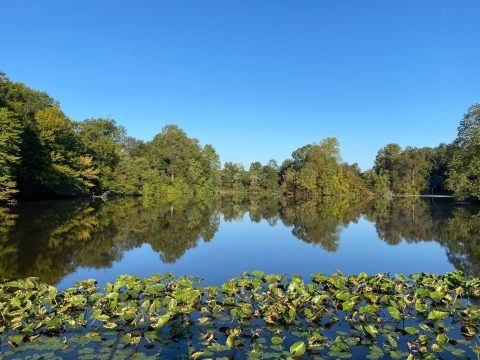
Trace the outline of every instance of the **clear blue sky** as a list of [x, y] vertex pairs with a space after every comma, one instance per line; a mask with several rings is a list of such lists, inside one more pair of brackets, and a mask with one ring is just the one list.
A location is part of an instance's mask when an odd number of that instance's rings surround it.
[[393, 141], [402, 146], [433, 146], [454, 140], [459, 121], [470, 105], [480, 101], [480, 0], [280, 1], [207, 1], [88, 1], [42, 0], [36, 1], [2, 1], [0, 68], [12, 80], [46, 92], [59, 101], [65, 113], [74, 120], [110, 116], [127, 128], [129, 135], [148, 141], [167, 124], [177, 124], [191, 137], [198, 138], [202, 145], [211, 143], [223, 161], [242, 162], [247, 169], [252, 161], [266, 162], [273, 157], [280, 163], [299, 147], [334, 136], [340, 141], [343, 159], [349, 163], [357, 162], [363, 170], [371, 167], [378, 149]]

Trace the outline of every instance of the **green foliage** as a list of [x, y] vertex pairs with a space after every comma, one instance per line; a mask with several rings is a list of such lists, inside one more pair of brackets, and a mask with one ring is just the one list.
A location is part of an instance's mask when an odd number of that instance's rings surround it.
[[370, 172], [363, 174], [370, 191], [376, 194], [384, 194], [390, 190], [397, 194], [414, 194], [429, 193], [431, 185], [431, 179], [432, 164], [429, 157], [433, 150], [429, 148], [419, 148], [407, 146], [403, 151], [399, 145], [393, 143], [386, 146], [378, 151], [375, 161], [375, 175]]
[[[143, 193], [152, 193], [152, 191], [175, 193], [192, 193], [213, 192], [217, 191], [220, 185], [220, 160], [215, 150], [212, 146], [207, 144], [203, 149], [197, 139], [188, 138], [185, 132], [175, 125], [168, 125], [163, 128], [161, 133], [155, 136], [153, 140], [147, 144], [147, 156], [151, 169], [148, 179], [145, 182], [146, 189]], [[155, 175], [161, 178], [160, 184], [154, 180]]]
[[388, 173], [379, 174], [373, 169], [369, 169], [362, 174], [363, 178], [369, 191], [376, 195], [383, 195], [387, 194], [390, 189], [390, 181]]
[[[241, 191], [245, 190], [246, 186], [250, 183], [249, 174], [245, 170], [242, 164], [238, 163], [234, 164], [231, 162], [226, 162], [221, 172], [222, 187], [228, 190]], [[247, 179], [246, 183], [245, 181], [246, 177]]]
[[435, 148], [418, 148], [409, 146], [402, 150], [398, 144], [389, 144], [378, 151], [373, 171], [362, 173], [357, 164], [349, 165], [341, 161], [338, 139], [326, 138], [319, 143], [307, 144], [292, 152], [292, 158], [284, 161], [280, 167], [273, 159], [266, 165], [254, 161], [247, 171], [242, 164], [226, 163], [221, 170], [219, 156], [211, 145], [201, 146], [197, 139], [190, 138], [177, 125], [167, 125], [148, 143], [127, 136], [125, 129], [110, 118], [93, 118], [78, 122], [71, 121], [62, 111], [58, 103], [44, 92], [34, 90], [21, 83], [11, 82], [4, 73], [0, 73], [0, 166], [0, 201], [11, 200], [14, 193], [17, 198], [48, 197], [85, 194], [92, 191], [109, 192], [125, 195], [193, 194], [214, 193], [220, 189], [239, 192], [287, 193], [335, 196], [382, 195], [392, 192], [396, 194], [423, 194], [453, 190], [457, 198], [480, 195], [479, 152], [480, 104], [473, 105], [460, 124], [458, 136], [452, 145], [441, 144]]
[[480, 199], [480, 104], [475, 104], [470, 107], [460, 123], [457, 136], [451, 147], [451, 156], [448, 163], [448, 178], [446, 182], [446, 187], [454, 192], [454, 196], [458, 199], [463, 199], [470, 196]]
[[45, 190], [61, 195], [72, 195], [87, 192], [89, 188], [93, 186], [93, 182], [97, 177], [98, 172], [92, 161], [92, 157], [84, 154], [81, 150], [81, 143], [74, 129], [74, 123], [66, 117], [60, 109], [56, 107], [51, 107], [44, 110], [39, 110], [35, 116], [35, 129], [41, 153], [42, 168], [32, 175], [37, 177]]
[[16, 191], [21, 198], [35, 198], [83, 194], [93, 191], [108, 191], [118, 194], [130, 195], [187, 194], [208, 193], [217, 192], [221, 184], [219, 158], [212, 145], [200, 146], [198, 140], [188, 138], [184, 132], [175, 125], [167, 125], [149, 144], [126, 135], [126, 130], [110, 118], [93, 118], [78, 122], [71, 121], [61, 110], [59, 104], [45, 93], [31, 89], [20, 83], [11, 82], [4, 74], [0, 72], [0, 201], [8, 200]]
[[101, 118], [96, 119], [92, 118], [76, 123], [76, 130], [83, 147], [83, 152], [93, 158], [93, 164], [98, 172], [98, 176], [95, 182], [94, 190], [102, 191], [109, 190], [118, 182], [113, 173], [120, 161], [121, 155], [121, 150], [124, 145], [126, 135], [126, 131], [123, 127], [116, 124], [115, 120], [108, 118], [107, 119]]
[[[0, 283], [2, 317], [0, 321], [0, 335], [5, 344], [2, 355], [25, 355], [29, 353], [46, 358], [70, 354], [79, 358], [145, 358], [149, 355], [188, 358], [194, 359], [214, 356], [218, 358], [299, 358], [306, 353], [310, 356], [348, 358], [364, 350], [368, 350], [367, 358], [378, 359], [387, 354], [395, 358], [410, 356], [401, 349], [423, 354], [422, 358], [435, 358], [435, 353], [444, 352], [442, 356], [473, 356], [477, 350], [475, 336], [478, 332], [478, 310], [475, 304], [480, 296], [479, 279], [465, 277], [459, 270], [444, 275], [430, 274], [395, 275], [381, 274], [370, 276], [364, 273], [348, 276], [337, 270], [331, 277], [321, 273], [311, 275], [311, 283], [306, 284], [300, 276], [267, 275], [259, 271], [245, 272], [219, 286], [200, 286], [201, 278], [184, 276], [177, 278], [170, 273], [153, 275], [145, 279], [123, 274], [100, 290], [93, 279], [79, 281], [72, 287], [62, 291], [31, 278]], [[450, 316], [454, 321], [443, 323]], [[125, 346], [132, 350], [124, 353]]]
[[10, 111], [6, 108], [0, 108], [0, 201], [10, 200], [13, 193], [17, 193], [16, 184], [14, 180], [12, 166], [19, 163], [20, 159], [19, 154], [19, 145], [21, 141], [21, 135], [22, 131], [20, 122], [13, 112]]
[[441, 143], [440, 145], [432, 149], [427, 156], [428, 160], [431, 164], [430, 182], [430, 186], [432, 194], [435, 192], [445, 192], [446, 190], [445, 185], [448, 162], [451, 155], [451, 147], [445, 144], [446, 143]]
[[353, 166], [355, 171], [341, 160], [339, 144], [337, 138], [327, 138], [318, 144], [310, 144], [298, 149], [292, 153], [292, 160], [285, 160], [279, 170], [279, 175], [282, 180], [282, 188], [287, 192], [304, 192], [312, 194], [332, 196], [345, 195], [360, 195], [368, 192], [357, 165]]
[[56, 102], [45, 93], [33, 90], [20, 83], [12, 83], [4, 74], [0, 74], [0, 101], [2, 129], [1, 154], [9, 153], [9, 158], [3, 157], [6, 162], [6, 166], [2, 168], [2, 177], [8, 178], [7, 183], [12, 184], [5, 187], [4, 180], [0, 180], [2, 188], [12, 188], [15, 180], [21, 197], [37, 197], [57, 195], [72, 195], [88, 191], [97, 177], [97, 171], [92, 162], [92, 157], [82, 151], [82, 144], [75, 130], [75, 123], [65, 116]]

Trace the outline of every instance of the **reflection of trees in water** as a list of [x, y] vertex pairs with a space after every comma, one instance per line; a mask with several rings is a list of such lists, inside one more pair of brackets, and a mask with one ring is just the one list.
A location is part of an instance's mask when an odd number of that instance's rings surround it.
[[0, 276], [11, 278], [37, 276], [47, 283], [56, 284], [61, 278], [81, 267], [99, 269], [111, 267], [114, 262], [121, 260], [125, 252], [148, 243], [164, 263], [173, 263], [183, 256], [187, 250], [196, 247], [199, 240], [211, 241], [218, 230], [221, 216], [227, 221], [236, 221], [248, 215], [252, 222], [265, 221], [273, 227], [280, 222], [285, 226], [292, 228], [292, 234], [303, 242], [319, 246], [326, 251], [334, 252], [339, 249], [341, 232], [352, 222], [357, 222], [360, 216], [375, 224], [379, 238], [391, 245], [396, 245], [403, 241], [410, 243], [425, 241], [436, 241], [444, 247], [449, 260], [454, 266], [470, 275], [480, 275], [480, 214], [477, 207], [460, 207], [450, 204], [436, 205], [427, 200], [415, 198], [401, 198], [390, 201], [380, 198], [351, 200], [328, 197], [298, 200], [280, 197], [238, 196], [218, 198], [177, 199], [172, 202], [161, 198], [121, 199], [104, 204], [85, 201], [68, 201], [21, 204], [10, 209], [6, 208], [0, 209]]
[[277, 197], [262, 197], [253, 195], [249, 197], [243, 196], [223, 197], [220, 210], [223, 215], [225, 221], [229, 222], [234, 221], [241, 221], [247, 212], [252, 222], [258, 223], [262, 220], [266, 220], [270, 226], [274, 226], [276, 225], [278, 218], [279, 207], [283, 198]]
[[10, 219], [9, 222], [2, 221], [0, 226], [0, 275], [9, 278], [37, 276], [43, 281], [53, 284], [58, 283], [63, 277], [81, 267], [100, 269], [112, 267], [113, 262], [121, 260], [124, 252], [139, 247], [145, 243], [150, 244], [153, 250], [160, 253], [160, 258], [167, 263], [173, 263], [189, 249], [195, 247], [200, 237], [209, 242], [219, 228], [219, 213], [215, 211], [216, 205], [215, 200], [203, 201], [179, 201], [173, 204], [157, 199], [149, 199], [143, 204], [135, 198], [114, 200], [106, 204], [73, 201], [21, 204], [11, 210], [1, 212], [2, 219]]
[[215, 212], [215, 208], [207, 207], [203, 211], [188, 203], [173, 210], [168, 204], [159, 204], [146, 214], [142, 211], [140, 216], [148, 216], [139, 222], [143, 224], [142, 231], [137, 236], [141, 236], [144, 242], [150, 244], [153, 250], [160, 253], [161, 260], [165, 263], [173, 263], [185, 254], [186, 250], [196, 247], [198, 241], [201, 237], [206, 241], [210, 241], [218, 230], [219, 224], [219, 214]]
[[329, 197], [322, 197], [304, 201], [296, 201], [289, 199], [280, 211], [280, 216], [284, 226], [293, 227], [292, 234], [301, 240], [315, 245], [319, 245], [325, 250], [329, 252], [333, 252], [337, 251], [340, 243], [340, 235], [343, 229], [352, 221], [356, 223], [364, 206], [365, 200], [340, 199]]
[[[112, 262], [120, 259], [124, 250], [115, 248], [115, 244], [107, 234], [102, 240], [94, 236], [96, 230], [103, 230], [98, 221], [99, 204], [92, 204], [82, 201], [63, 201], [61, 202], [48, 202], [21, 204], [12, 209], [18, 217], [17, 221], [5, 240], [0, 246], [0, 263], [1, 273], [10, 278], [31, 276], [39, 276], [43, 281], [54, 283], [80, 266], [92, 268], [103, 268], [111, 266]], [[6, 254], [5, 249], [14, 249], [10, 253]], [[100, 217], [104, 224], [107, 219]]]
[[[13, 213], [9, 208], [4, 208], [0, 207], [0, 268], [6, 268], [8, 269], [16, 255], [17, 248], [13, 245], [8, 242], [8, 238], [10, 231], [14, 228], [18, 215]], [[0, 280], [3, 276], [8, 278], [8, 274], [4, 271], [0, 270]]]
[[456, 268], [461, 270], [470, 275], [480, 276], [480, 211], [473, 214], [465, 208], [456, 208], [453, 212], [453, 216], [447, 220], [444, 232], [445, 235], [439, 241], [446, 249], [449, 260]]
[[445, 248], [448, 260], [457, 268], [469, 275], [480, 276], [480, 214], [478, 206], [459, 207], [453, 204], [435, 204], [428, 200], [416, 198], [402, 198], [389, 201], [382, 198], [376, 198], [369, 202], [364, 215], [368, 221], [374, 222], [379, 238], [383, 240], [390, 245], [397, 245], [403, 240], [409, 243], [415, 243], [423, 241], [436, 241]]
[[423, 200], [419, 198], [400, 198], [393, 201], [389, 201], [383, 198], [374, 198], [368, 205], [365, 212], [366, 219], [375, 223], [376, 230], [379, 238], [390, 245], [397, 245], [404, 240], [409, 243], [413, 243], [421, 241], [431, 241], [434, 239], [433, 234], [438, 232], [437, 226], [441, 226], [444, 222], [443, 214], [437, 210], [435, 214], [431, 213], [435, 210], [428, 201]]

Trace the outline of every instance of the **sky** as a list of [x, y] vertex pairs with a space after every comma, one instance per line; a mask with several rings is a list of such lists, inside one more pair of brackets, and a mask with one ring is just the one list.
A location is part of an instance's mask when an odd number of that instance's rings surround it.
[[45, 91], [59, 102], [65, 114], [73, 120], [109, 116], [125, 127], [130, 136], [149, 141], [168, 124], [175, 124], [203, 145], [212, 144], [223, 162], [243, 163], [247, 169], [254, 160], [265, 164], [272, 158], [280, 164], [298, 148], [331, 137], [338, 138], [343, 160], [350, 164], [357, 163], [364, 170], [372, 167], [377, 151], [389, 143], [396, 143], [402, 146], [433, 147], [442, 142], [449, 143], [455, 139], [459, 122], [472, 104], [480, 102], [480, 0], [438, 0], [290, 1], [280, 0], [124, 1], [120, 0], [92, 1], [38, 0], [38, 1], [2, 1], [0, 57], [0, 68], [10, 80], [22, 82], [35, 89]]

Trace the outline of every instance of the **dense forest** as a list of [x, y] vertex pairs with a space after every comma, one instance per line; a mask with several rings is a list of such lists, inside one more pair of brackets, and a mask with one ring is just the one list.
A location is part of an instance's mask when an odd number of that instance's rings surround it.
[[480, 197], [480, 104], [472, 105], [461, 121], [456, 139], [450, 144], [440, 144], [434, 148], [401, 147], [397, 144], [388, 144], [377, 152], [373, 168], [362, 172], [357, 164], [348, 164], [342, 161], [339, 141], [335, 138], [326, 138], [318, 143], [308, 144], [292, 152], [292, 157], [279, 164], [273, 159], [264, 165], [254, 161], [247, 170], [243, 164], [227, 162], [222, 167], [219, 156], [211, 144], [201, 145], [198, 139], [190, 138], [177, 125], [166, 125], [151, 141], [145, 142], [127, 135], [126, 129], [110, 118], [93, 118], [74, 122], [62, 111], [58, 101], [43, 92], [32, 89], [19, 82], [10, 81], [4, 73], [0, 73], [0, 202], [30, 199], [75, 196], [108, 191], [120, 195], [208, 194], [221, 191], [258, 193], [309, 194], [342, 196], [451, 193], [459, 199]]

